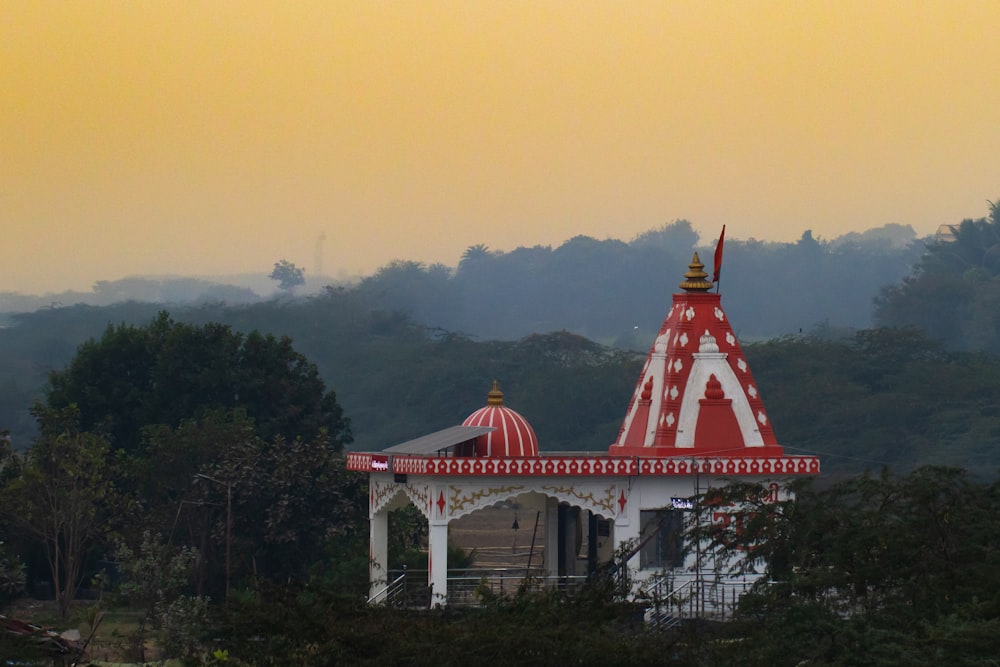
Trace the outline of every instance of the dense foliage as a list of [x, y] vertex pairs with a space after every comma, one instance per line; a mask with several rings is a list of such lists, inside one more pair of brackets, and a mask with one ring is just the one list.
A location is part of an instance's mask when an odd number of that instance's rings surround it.
[[553, 591], [539, 593], [523, 591], [510, 598], [496, 601], [479, 608], [449, 609], [425, 612], [365, 607], [347, 603], [328, 590], [273, 589], [260, 592], [263, 603], [248, 604], [236, 609], [223, 620], [223, 634], [231, 639], [228, 656], [238, 664], [259, 667], [293, 664], [308, 667], [335, 665], [470, 665], [486, 664], [498, 666], [571, 664], [582, 665], [696, 665], [696, 652], [677, 637], [654, 633], [644, 626], [634, 608], [618, 599], [599, 580], [585, 590], [572, 596]]
[[991, 203], [989, 215], [983, 218], [966, 220], [948, 227], [949, 233], [930, 244], [911, 274], [900, 283], [886, 286], [879, 296], [875, 313], [876, 321], [884, 325], [920, 327], [929, 336], [943, 340], [951, 349], [970, 350], [985, 350], [1000, 354], [1000, 203]]
[[738, 483], [716, 493], [715, 502], [737, 502], [745, 508], [745, 520], [725, 527], [715, 524], [706, 532], [731, 558], [734, 569], [752, 568], [764, 573], [753, 593], [742, 598], [738, 616], [725, 632], [741, 638], [738, 651], [717, 651], [729, 665], [868, 664], [936, 665], [941, 664], [994, 665], [1000, 644], [1000, 537], [994, 528], [1000, 520], [1000, 484], [973, 481], [963, 471], [953, 468], [923, 467], [905, 476], [864, 475], [824, 488], [808, 483], [795, 485], [795, 498], [772, 504], [763, 501], [765, 490]]
[[17, 475], [8, 477], [0, 490], [0, 507], [14, 535], [26, 535], [41, 547], [60, 614], [64, 618], [68, 615], [69, 605], [75, 599], [88, 552], [100, 543], [110, 497], [114, 491], [114, 477], [108, 465], [108, 443], [102, 436], [79, 429], [79, 413], [73, 406], [58, 411], [39, 406], [36, 410], [41, 427], [41, 435], [19, 464]]
[[744, 347], [780, 440], [789, 453], [814, 453], [822, 456], [825, 474], [836, 476], [889, 466], [901, 472], [923, 464], [960, 466], [981, 475], [993, 475], [1000, 466], [1000, 359], [984, 353], [948, 352], [939, 341], [930, 340], [914, 328], [864, 330], [835, 339], [807, 336], [788, 337]]
[[[101, 338], [83, 344], [67, 369], [51, 373], [47, 401], [32, 409], [40, 426], [39, 435], [21, 457], [10, 453], [7, 439], [0, 454], [0, 543], [8, 539], [27, 554], [41, 554], [28, 562], [29, 580], [51, 580], [63, 619], [80, 589], [104, 568], [96, 563], [102, 553], [138, 554], [150, 562], [151, 544], [170, 545], [156, 551], [168, 561], [145, 568], [165, 572], [173, 549], [180, 547], [192, 565], [189, 582], [197, 596], [187, 598], [196, 609], [202, 593], [219, 600], [251, 580], [289, 580], [308, 577], [316, 561], [336, 543], [361, 531], [367, 497], [362, 477], [346, 473], [342, 446], [351, 440], [349, 426], [333, 393], [326, 390], [315, 366], [292, 348], [290, 340], [252, 332], [244, 335], [218, 324], [198, 325], [175, 322], [163, 312], [146, 325], [109, 327]], [[167, 633], [177, 629], [173, 624], [149, 622]]]
[[350, 430], [333, 393], [326, 391], [316, 366], [292, 348], [291, 338], [250, 332], [245, 336], [224, 325], [211, 323], [198, 326], [177, 322], [163, 311], [150, 324], [109, 326], [101, 338], [83, 343], [66, 370], [50, 372], [45, 403], [58, 410], [75, 404], [80, 412], [81, 428], [107, 433], [114, 448], [131, 453], [142, 447], [141, 429], [154, 425], [178, 426], [182, 421], [216, 409], [245, 411], [263, 437], [308, 437], [325, 428], [336, 445], [350, 441]]

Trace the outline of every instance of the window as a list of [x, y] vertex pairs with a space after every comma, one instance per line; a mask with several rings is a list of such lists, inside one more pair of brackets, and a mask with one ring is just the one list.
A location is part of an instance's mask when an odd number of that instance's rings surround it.
[[641, 511], [640, 516], [642, 530], [640, 538], [643, 544], [640, 550], [640, 569], [660, 568], [673, 568], [682, 567], [684, 563], [683, 534], [684, 528], [684, 512], [670, 507], [657, 510]]

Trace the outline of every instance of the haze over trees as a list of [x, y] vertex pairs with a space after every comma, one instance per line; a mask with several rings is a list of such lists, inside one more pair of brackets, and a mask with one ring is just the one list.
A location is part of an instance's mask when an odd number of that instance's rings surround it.
[[[428, 266], [414, 261], [395, 261], [360, 282], [356, 289], [366, 302], [377, 308], [408, 313], [418, 322], [482, 339], [517, 339], [532, 333], [564, 329], [601, 342], [645, 351], [695, 250], [701, 250], [703, 261], [711, 262], [714, 243], [703, 247], [688, 221], [680, 220], [640, 235], [629, 242], [577, 236], [556, 247], [538, 246], [505, 252], [491, 251], [484, 243], [468, 248], [454, 271], [441, 265]], [[882, 228], [829, 241], [818, 240], [807, 230], [796, 244], [734, 239], [731, 231], [724, 248], [724, 275], [721, 287], [729, 315], [746, 341], [829, 327], [856, 329], [872, 326], [872, 301], [881, 287], [902, 280], [923, 249], [911, 228], [888, 224]]]
[[883, 286], [876, 303], [875, 321], [882, 326], [917, 326], [932, 337], [941, 339], [952, 349], [985, 350], [1000, 354], [1000, 205], [991, 202], [988, 217], [963, 220], [960, 224], [946, 226], [947, 233], [929, 244], [912, 272], [901, 282]]
[[[703, 260], [711, 261], [714, 238], [703, 245], [688, 221], [680, 220], [646, 232], [629, 241], [578, 236], [557, 247], [541, 246], [494, 252], [484, 243], [468, 247], [455, 268], [405, 259], [394, 261], [356, 283], [340, 285], [357, 291], [371, 308], [406, 313], [422, 324], [487, 340], [514, 340], [533, 333], [567, 330], [606, 344], [645, 349], [695, 249], [702, 251]], [[900, 282], [920, 255], [923, 245], [909, 226], [890, 225], [829, 240], [818, 239], [806, 231], [797, 243], [774, 243], [738, 238], [738, 229], [731, 226], [725, 249], [722, 292], [744, 339], [762, 339], [817, 327], [864, 328], [873, 325], [871, 302], [882, 287]], [[268, 291], [268, 278], [262, 275], [251, 291], [243, 279], [240, 288], [202, 281], [134, 278], [96, 283], [93, 293], [69, 293], [32, 298], [0, 294], [0, 314], [83, 303], [98, 305], [135, 301], [171, 304], [172, 308], [225, 301], [231, 305], [251, 303]], [[276, 264], [272, 277], [291, 291], [304, 277], [300, 268], [284, 260]], [[314, 293], [318, 288], [312, 281], [305, 286]]]

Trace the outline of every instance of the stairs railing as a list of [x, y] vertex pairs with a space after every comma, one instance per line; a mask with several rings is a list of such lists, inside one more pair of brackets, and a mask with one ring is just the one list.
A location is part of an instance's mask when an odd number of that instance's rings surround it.
[[401, 599], [406, 588], [406, 582], [407, 572], [404, 570], [398, 577], [388, 582], [386, 586], [368, 599], [368, 604], [373, 605], [384, 604], [393, 605]]
[[723, 621], [731, 616], [739, 599], [754, 583], [750, 580], [724, 580], [692, 578], [678, 585], [671, 574], [667, 573], [651, 582], [642, 592], [641, 596], [650, 602], [646, 617], [647, 622], [656, 629], [666, 630], [674, 627], [689, 619], [699, 619]]

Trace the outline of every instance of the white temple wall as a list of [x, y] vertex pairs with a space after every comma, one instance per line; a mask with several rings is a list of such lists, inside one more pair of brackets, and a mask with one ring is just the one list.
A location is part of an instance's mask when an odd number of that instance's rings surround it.
[[[559, 575], [560, 565], [557, 561], [559, 540], [568, 558], [564, 566], [566, 574], [587, 574], [588, 558], [579, 536], [587, 537], [589, 513], [610, 522], [609, 535], [596, 537], [598, 562], [608, 562], [627, 546], [635, 548], [650, 530], [649, 521], [667, 520], [670, 530], [652, 540], [627, 563], [633, 583], [639, 587], [649, 580], [669, 572], [672, 579], [680, 584], [689, 579], [706, 576], [706, 571], [698, 571], [699, 554], [703, 563], [712, 563], [706, 546], [675, 543], [673, 535], [680, 535], [682, 517], [688, 521], [694, 512], [703, 523], [726, 523], [738, 513], [734, 508], [700, 508], [684, 509], [683, 504], [712, 488], [727, 485], [729, 479], [715, 476], [668, 476], [546, 477], [536, 476], [514, 477], [441, 477], [409, 475], [405, 483], [397, 482], [392, 474], [371, 474], [370, 516], [372, 520], [370, 582], [373, 593], [386, 581], [386, 532], [385, 517], [389, 511], [412, 501], [428, 519], [429, 531], [428, 583], [432, 585], [436, 603], [447, 604], [442, 592], [447, 586], [447, 528], [450, 521], [482, 509], [532, 493], [545, 496], [544, 567], [549, 575]], [[580, 512], [569, 519], [561, 535], [558, 529], [559, 504], [579, 508]], [[740, 477], [741, 482], [761, 482], [764, 478]], [[778, 493], [778, 484], [774, 483], [775, 499]], [[720, 573], [712, 571], [715, 580]]]
[[[672, 589], [679, 589], [696, 581], [736, 586], [742, 590], [759, 578], [755, 575], [729, 575], [729, 562], [724, 562], [719, 554], [713, 552], [707, 542], [697, 545], [685, 540], [683, 544], [683, 562], [667, 563], [661, 562], [643, 563], [643, 553], [637, 554], [629, 564], [634, 591], [651, 588], [655, 580], [667, 578]], [[712, 476], [696, 477], [647, 477], [640, 478], [638, 483], [640, 520], [651, 521], [656, 510], [673, 511], [673, 499], [693, 498], [714, 488], [724, 487], [731, 482], [730, 478]], [[696, 502], [691, 509], [683, 510], [685, 531], [695, 520], [706, 526], [712, 524], [727, 525], [739, 520], [740, 508], [736, 506], [699, 507]], [[740, 477], [740, 483], [762, 483], [770, 487], [771, 502], [787, 497], [778, 480], [762, 477]]]

